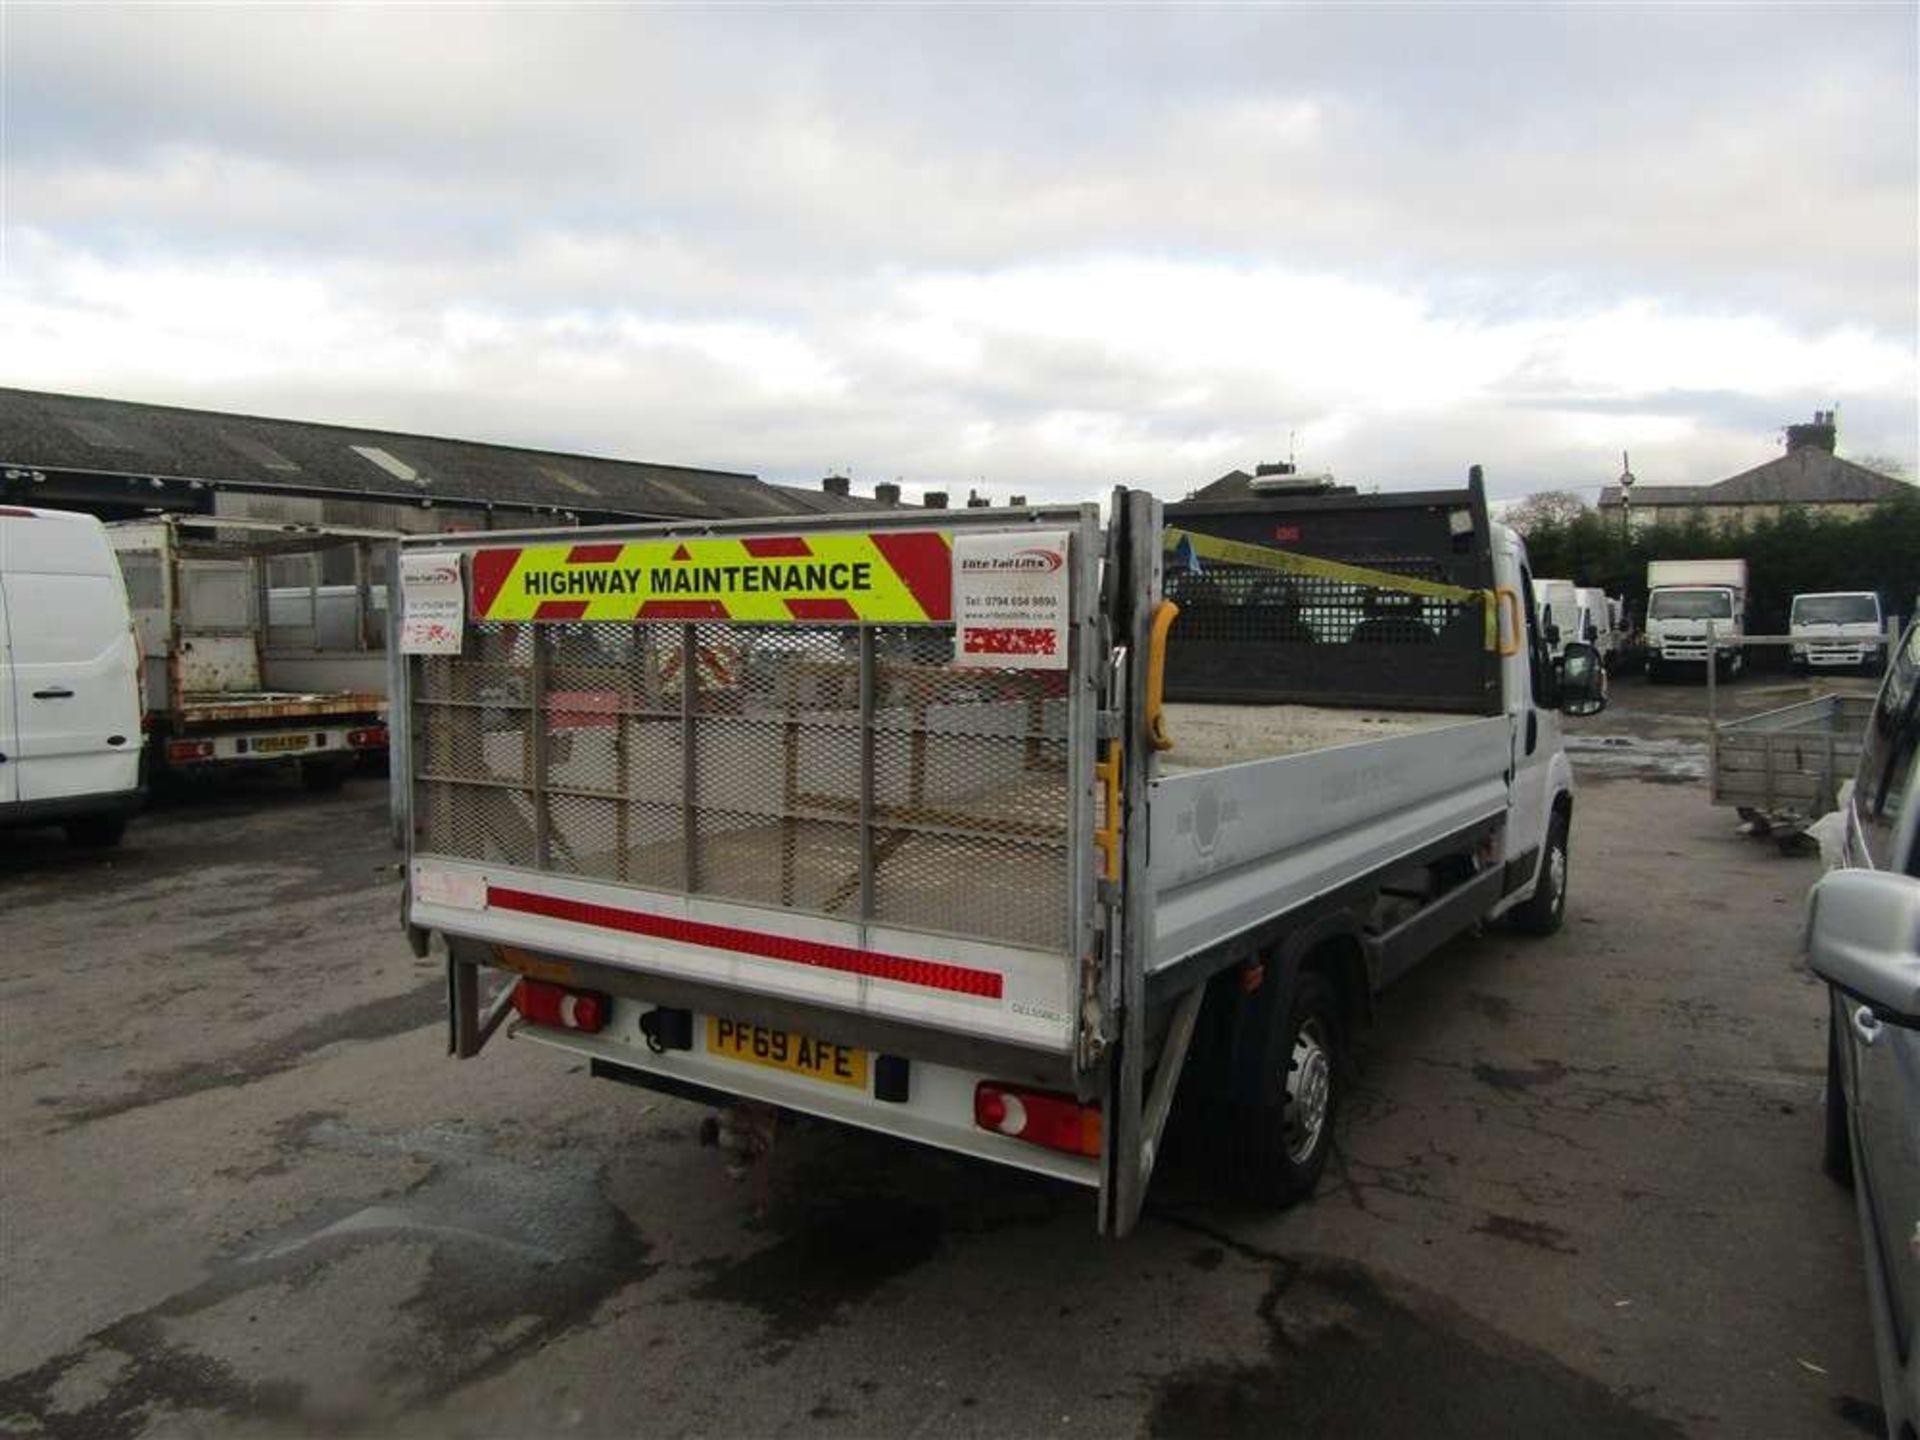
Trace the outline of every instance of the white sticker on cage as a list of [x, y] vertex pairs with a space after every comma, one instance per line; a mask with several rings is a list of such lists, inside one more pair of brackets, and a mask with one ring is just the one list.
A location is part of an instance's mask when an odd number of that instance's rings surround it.
[[487, 885], [484, 876], [464, 871], [452, 871], [424, 863], [416, 863], [413, 874], [415, 899], [418, 903], [436, 905], [458, 910], [479, 911], [487, 908]]
[[953, 597], [957, 636], [956, 663], [1001, 668], [1064, 669], [1068, 664], [1070, 606], [1069, 531], [1021, 531], [956, 535], [954, 541]]
[[461, 558], [459, 552], [403, 551], [399, 564], [403, 606], [400, 643], [402, 654], [459, 654], [462, 650], [465, 603]]

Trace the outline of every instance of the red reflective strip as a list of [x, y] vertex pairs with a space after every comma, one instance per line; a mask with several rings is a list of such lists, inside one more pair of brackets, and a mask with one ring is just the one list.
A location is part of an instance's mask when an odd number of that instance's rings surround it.
[[839, 597], [786, 599], [785, 604], [792, 618], [799, 620], [832, 621], [854, 621], [858, 619], [858, 614], [851, 602]]
[[588, 600], [544, 600], [538, 604], [533, 619], [541, 621], [556, 621], [577, 620], [584, 616], [588, 607]]
[[640, 606], [637, 618], [659, 620], [723, 620], [729, 618], [724, 603], [716, 601], [676, 600], [647, 600]]
[[875, 545], [901, 579], [931, 621], [945, 621], [951, 619], [951, 551], [944, 536], [937, 532], [876, 532], [871, 536]]
[[623, 547], [620, 542], [601, 544], [581, 544], [571, 547], [567, 557], [567, 563], [572, 565], [610, 563], [618, 560]]
[[508, 576], [521, 556], [522, 551], [518, 549], [477, 550], [471, 557], [472, 590], [469, 615], [477, 619], [484, 619]]
[[677, 918], [489, 885], [488, 906], [644, 936], [963, 994], [999, 1000], [1004, 979], [999, 973], [943, 962], [937, 962]]
[[16, 518], [37, 518], [35, 511], [23, 508], [0, 506], [0, 516]]
[[743, 539], [742, 544], [748, 555], [758, 558], [810, 557], [813, 553], [807, 541], [800, 537], [760, 537]]

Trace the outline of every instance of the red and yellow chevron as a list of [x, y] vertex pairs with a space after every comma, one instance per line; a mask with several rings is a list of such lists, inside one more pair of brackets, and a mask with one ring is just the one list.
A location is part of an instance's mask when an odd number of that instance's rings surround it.
[[714, 537], [483, 549], [471, 556], [470, 615], [478, 621], [546, 621], [727, 620], [756, 623], [946, 623], [951, 617], [951, 536], [937, 531], [883, 531], [792, 536]]

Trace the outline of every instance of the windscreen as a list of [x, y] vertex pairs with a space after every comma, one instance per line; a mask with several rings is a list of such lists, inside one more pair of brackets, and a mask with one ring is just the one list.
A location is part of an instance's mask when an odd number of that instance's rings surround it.
[[1868, 594], [1797, 596], [1792, 605], [1792, 624], [1877, 624], [1880, 619], [1876, 599]]
[[1723, 590], [1698, 589], [1674, 589], [1654, 591], [1649, 603], [1648, 618], [1654, 620], [1689, 620], [1730, 619], [1732, 615], [1730, 594]]

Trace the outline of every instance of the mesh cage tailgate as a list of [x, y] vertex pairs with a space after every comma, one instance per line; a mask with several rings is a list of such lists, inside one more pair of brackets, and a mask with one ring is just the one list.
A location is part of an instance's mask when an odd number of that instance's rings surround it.
[[413, 684], [416, 852], [1057, 952], [1071, 950], [1073, 921], [1068, 673], [954, 665], [951, 625], [887, 626], [645, 622], [470, 623], [463, 655], [416, 657]]

